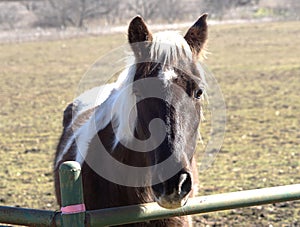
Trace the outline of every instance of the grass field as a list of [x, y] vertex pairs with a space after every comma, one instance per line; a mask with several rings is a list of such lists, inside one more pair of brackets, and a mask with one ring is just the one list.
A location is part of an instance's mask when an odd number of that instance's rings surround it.
[[[200, 195], [204, 195], [296, 183], [300, 182], [300, 42], [300, 29], [299, 22], [279, 22], [273, 23], [211, 26], [209, 36], [209, 57], [207, 64], [218, 80], [225, 98], [227, 115], [226, 133], [222, 149], [212, 167], [200, 174]], [[126, 43], [125, 34], [64, 40], [6, 44], [0, 44], [0, 93], [1, 97], [0, 126], [0, 205], [17, 206], [55, 210], [59, 207], [55, 203], [52, 170], [52, 162], [57, 142], [61, 132], [62, 113], [65, 107], [73, 98], [78, 84], [82, 76], [88, 68], [98, 57], [112, 49]], [[200, 215], [195, 218], [196, 226], [300, 226], [300, 201]], [[199, 152], [204, 148], [199, 147]]]

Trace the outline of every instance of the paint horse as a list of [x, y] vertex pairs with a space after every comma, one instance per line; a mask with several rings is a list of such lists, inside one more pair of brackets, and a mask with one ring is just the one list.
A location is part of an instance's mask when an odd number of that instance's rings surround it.
[[[187, 32], [185, 36], [173, 31], [166, 31], [152, 34], [142, 18], [138, 16], [131, 21], [128, 30], [128, 40], [133, 53], [134, 60], [130, 66], [121, 72], [116, 82], [106, 86], [97, 104], [89, 108], [79, 108], [85, 104], [76, 100], [70, 104], [64, 112], [63, 131], [57, 150], [54, 164], [55, 182], [57, 201], [61, 206], [61, 200], [58, 170], [61, 163], [70, 160], [76, 160], [81, 164], [83, 181], [84, 199], [86, 209], [90, 210], [152, 202], [156, 201], [162, 207], [172, 209], [184, 206], [189, 197], [193, 197], [197, 191], [198, 177], [194, 155], [201, 118], [201, 102], [205, 86], [205, 80], [203, 70], [198, 60], [203, 54], [207, 37], [207, 14], [203, 14]], [[190, 226], [191, 222], [188, 217], [176, 217], [134, 224], [129, 226]], [[107, 164], [107, 155], [116, 161], [136, 169], [130, 172], [119, 172], [113, 165]], [[136, 147], [137, 141], [147, 141], [151, 136], [152, 140], [147, 145], [147, 152], [140, 152]], [[127, 183], [127, 179], [134, 179], [140, 177], [145, 182], [145, 186], [139, 182], [135, 185]], [[101, 168], [106, 165], [104, 173], [110, 177], [101, 175], [95, 168]], [[144, 93], [152, 91], [159, 94], [159, 98]], [[171, 175], [163, 176], [171, 167], [175, 167]], [[159, 120], [165, 124], [153, 124], [154, 119]], [[108, 178], [121, 179], [123, 184]], [[159, 136], [153, 133], [156, 126]], [[148, 167], [148, 172], [138, 171]], [[139, 149], [143, 149], [143, 143], [141, 143]], [[157, 168], [163, 163], [162, 168]], [[141, 83], [146, 80], [150, 82]]]

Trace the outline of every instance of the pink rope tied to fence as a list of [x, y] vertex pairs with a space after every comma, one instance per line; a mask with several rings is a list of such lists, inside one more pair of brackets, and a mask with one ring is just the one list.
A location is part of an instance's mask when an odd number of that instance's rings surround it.
[[86, 211], [85, 204], [75, 204], [77, 205], [73, 205], [62, 207], [61, 206], [61, 210], [62, 214], [71, 214], [84, 212]]

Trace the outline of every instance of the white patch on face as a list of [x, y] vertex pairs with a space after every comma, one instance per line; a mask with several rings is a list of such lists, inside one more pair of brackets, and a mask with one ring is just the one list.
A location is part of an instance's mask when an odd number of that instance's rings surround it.
[[158, 77], [161, 81], [162, 80], [166, 88], [172, 81], [172, 80], [176, 79], [178, 76], [173, 69], [169, 69], [171, 70], [167, 70], [163, 72], [160, 72], [160, 73]]
[[177, 78], [177, 74], [173, 71], [175, 70], [169, 70], [163, 73], [164, 77], [163, 76], [164, 79], [169, 81], [173, 79]]

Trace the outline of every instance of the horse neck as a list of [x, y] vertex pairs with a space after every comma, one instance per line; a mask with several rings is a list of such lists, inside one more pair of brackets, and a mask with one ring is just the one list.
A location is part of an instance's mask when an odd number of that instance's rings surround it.
[[134, 147], [134, 144], [123, 144], [120, 142], [115, 142], [115, 134], [113, 130], [112, 125], [110, 122], [106, 127], [98, 132], [98, 136], [106, 149], [114, 158], [120, 162], [125, 164], [128, 165], [140, 167], [148, 166], [150, 162], [149, 161], [149, 154], [146, 153], [148, 152], [139, 152], [128, 149], [127, 147]]
[[[110, 151], [113, 158], [124, 164], [132, 166], [140, 167], [144, 167], [149, 165], [149, 154], [142, 152], [137, 152], [129, 149], [124, 145], [122, 145], [119, 141], [112, 151], [112, 146], [107, 145], [113, 143], [112, 138], [114, 138], [113, 133], [112, 126], [110, 123], [105, 129], [98, 133], [98, 134], [102, 140], [103, 134], [110, 136], [110, 141], [106, 140], [104, 145], [107, 147], [110, 147]], [[119, 199], [120, 205], [128, 205], [144, 203], [149, 202], [153, 202], [152, 194], [150, 187], [128, 187], [120, 185], [115, 184], [113, 187], [119, 192], [117, 193], [123, 195]], [[144, 177], [150, 179], [150, 175]]]

